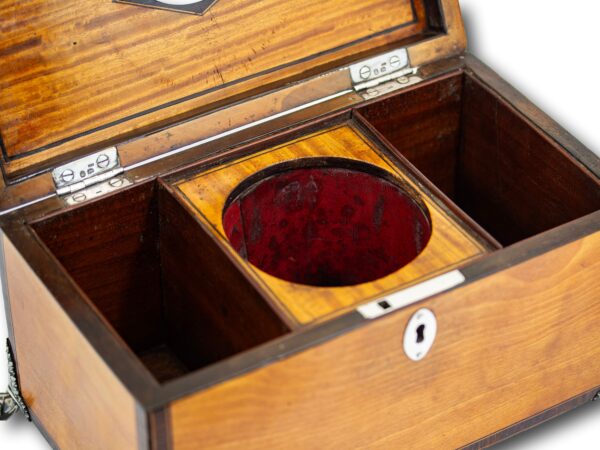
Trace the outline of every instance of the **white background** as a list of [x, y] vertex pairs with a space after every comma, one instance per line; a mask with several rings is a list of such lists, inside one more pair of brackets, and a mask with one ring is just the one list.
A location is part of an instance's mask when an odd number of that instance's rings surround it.
[[[478, 56], [594, 151], [600, 152], [600, 100], [598, 52], [598, 18], [600, 14], [600, 2], [588, 0], [461, 0], [469, 39], [470, 51]], [[600, 446], [600, 402], [592, 403], [499, 445], [497, 448], [520, 450], [547, 450], [571, 448], [597, 450]], [[35, 427], [27, 423], [19, 416], [6, 423], [0, 422], [0, 448], [33, 450], [49, 448]], [[6, 370], [4, 358], [0, 356], [0, 388], [6, 385]], [[6, 335], [5, 322], [0, 318], [0, 337]], [[4, 317], [3, 305], [0, 301], [0, 317]]]

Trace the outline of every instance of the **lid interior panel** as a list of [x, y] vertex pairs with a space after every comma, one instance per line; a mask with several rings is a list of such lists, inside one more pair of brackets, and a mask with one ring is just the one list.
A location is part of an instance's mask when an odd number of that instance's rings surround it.
[[427, 6], [422, 0], [371, 0], [367, 2], [350, 2], [343, 0], [262, 1], [240, 0], [220, 0], [203, 16], [194, 15], [98, 0], [35, 0], [25, 3], [14, 0], [3, 0], [0, 12], [0, 21], [3, 37], [0, 43], [0, 87], [0, 127], [4, 163], [40, 152], [52, 155], [51, 149], [110, 127], [118, 133], [118, 125], [127, 122], [129, 130], [136, 128], [136, 121], [151, 113], [157, 121], [168, 120], [170, 106], [234, 85], [241, 85], [239, 91], [249, 91], [260, 86], [260, 75], [270, 74], [270, 80], [284, 82], [286, 77], [312, 70], [312, 60], [332, 60], [352, 53], [352, 47], [364, 49], [371, 40], [381, 46], [381, 37], [387, 35], [408, 38], [424, 34], [432, 24]]

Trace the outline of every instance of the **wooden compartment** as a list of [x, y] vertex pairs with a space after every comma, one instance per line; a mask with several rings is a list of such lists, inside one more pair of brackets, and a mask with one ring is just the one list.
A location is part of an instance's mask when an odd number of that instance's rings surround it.
[[[593, 235], [566, 247], [556, 248], [596, 229], [600, 198], [599, 179], [472, 74], [457, 70], [419, 85], [302, 125], [260, 142], [234, 148], [223, 158], [189, 165], [84, 204], [46, 214], [33, 213], [24, 230], [7, 230], [45, 283], [64, 286], [52, 291], [59, 297], [74, 296], [68, 309], [91, 308], [87, 313], [75, 312], [75, 326], [94, 329], [86, 335], [103, 354], [108, 368], [115, 371], [149, 413], [136, 413], [139, 441], [148, 433], [158, 448], [226, 447], [244, 441], [252, 448], [281, 447], [289, 436], [304, 447], [327, 441], [332, 427], [353, 439], [334, 440], [350, 447], [356, 440], [368, 446], [375, 426], [397, 443], [422, 445], [397, 427], [397, 421], [370, 414], [361, 430], [354, 430], [354, 399], [373, 412], [385, 407], [423, 433], [432, 405], [405, 394], [401, 386], [432, 386], [445, 393], [442, 427], [456, 445], [482, 439], [493, 431], [531, 417], [516, 407], [505, 407], [506, 416], [492, 416], [494, 394], [510, 393], [516, 378], [535, 370], [535, 359], [547, 341], [561, 339], [563, 329], [549, 331], [555, 315], [542, 313], [548, 300], [553, 308], [579, 312], [593, 307], [591, 256], [599, 244]], [[415, 284], [458, 269], [467, 280], [459, 289], [425, 301], [440, 316], [441, 341], [423, 366], [413, 367], [398, 347], [403, 325], [415, 310], [412, 306], [371, 325], [356, 309]], [[504, 310], [502, 282], [511, 300], [510, 312], [522, 309], [521, 291], [549, 334], [541, 341], [535, 328], [522, 327], [513, 319], [492, 334], [507, 344], [483, 337]], [[27, 299], [31, 294], [15, 270], [24, 263], [7, 239], [7, 258], [12, 261], [9, 277], [17, 334], [27, 331]], [[536, 380], [516, 383], [532, 390], [527, 402], [535, 412], [568, 400], [570, 408], [593, 381], [590, 375], [566, 390], [553, 385], [552, 394], [539, 401]], [[459, 395], [464, 386], [487, 418], [473, 429], [452, 422], [453, 410], [468, 423], [470, 404]], [[338, 248], [302, 246], [303, 237], [330, 240], [350, 235]], [[19, 366], [32, 375], [25, 385], [34, 391], [41, 366], [24, 356]], [[43, 398], [36, 411], [44, 422], [48, 417], [63, 401]], [[33, 355], [48, 339], [33, 335], [18, 348]], [[338, 272], [315, 271], [307, 261], [319, 260], [321, 250]], [[525, 352], [521, 370], [495, 362], [519, 351]], [[289, 187], [318, 179], [322, 197], [311, 197], [314, 189], [290, 191]], [[538, 267], [544, 272], [523, 286], [516, 273]], [[325, 216], [300, 213], [308, 201], [327, 209]], [[273, 233], [289, 213], [295, 234]], [[578, 372], [590, 356], [585, 352], [564, 371]], [[288, 420], [290, 403], [303, 426], [295, 429]], [[568, 349], [561, 345], [550, 359], [559, 366]], [[339, 226], [310, 229], [314, 217]], [[351, 221], [347, 201], [366, 204], [366, 210], [354, 209]], [[281, 256], [299, 260], [299, 265], [273, 264]], [[333, 419], [313, 421], [309, 415], [317, 409]], [[383, 191], [391, 211], [376, 208]], [[291, 194], [293, 199], [278, 206], [277, 193]], [[354, 394], [361, 379], [375, 387]], [[494, 381], [493, 390], [477, 383], [482, 376]], [[269, 400], [259, 405], [251, 399], [255, 393]], [[80, 406], [67, 404], [65, 420]], [[363, 260], [370, 263], [369, 270], [354, 270]], [[543, 215], [531, 213], [534, 206], [549, 210]], [[318, 399], [345, 409], [336, 412]], [[57, 264], [48, 275], [40, 267]], [[553, 375], [547, 368], [538, 377]], [[120, 423], [130, 425], [123, 412]], [[586, 268], [574, 273], [573, 264]], [[284, 252], [276, 248], [291, 242]], [[352, 234], [363, 226], [368, 232]], [[285, 380], [280, 388], [272, 380]]]
[[[468, 53], [458, 0], [282, 1], [217, 0], [203, 16], [137, 6], [159, 2], [33, 1], [12, 3], [0, 11], [8, 26], [0, 52], [6, 60], [0, 81], [8, 87], [0, 102], [1, 167], [0, 190], [0, 262], [14, 366], [12, 393], [56, 449], [110, 449], [429, 448], [485, 447], [592, 399], [600, 389], [598, 276], [600, 272], [600, 159]], [[427, 307], [438, 324], [413, 333], [406, 324]], [[419, 339], [434, 343], [418, 361], [411, 357], [404, 343], [420, 344]]]
[[600, 209], [600, 184], [598, 178], [501, 97], [470, 73], [458, 73], [421, 87], [393, 95], [357, 108], [357, 114], [361, 117], [461, 208], [504, 246], [520, 241], [591, 213]]
[[136, 354], [159, 381], [167, 381], [231, 356], [285, 334], [289, 329], [248, 282], [241, 277], [213, 241], [159, 182], [149, 182], [88, 205], [32, 223], [33, 229], [110, 325]]
[[436, 195], [437, 189], [425, 186], [428, 182], [411, 174], [400, 160], [392, 160], [386, 153], [385, 147], [364, 135], [353, 121], [345, 122], [341, 123], [300, 137], [241, 159], [175, 181], [176, 193], [189, 205], [189, 209], [223, 245], [223, 249], [238, 260], [246, 275], [261, 287], [264, 294], [296, 323], [305, 324], [332, 317], [356, 305], [456, 267], [497, 248], [495, 241], [457, 210], [452, 210]]

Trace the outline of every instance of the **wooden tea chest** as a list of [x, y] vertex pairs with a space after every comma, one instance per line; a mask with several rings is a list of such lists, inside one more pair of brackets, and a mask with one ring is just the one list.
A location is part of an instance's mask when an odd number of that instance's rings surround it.
[[9, 355], [13, 377], [8, 395], [1, 397], [3, 416], [21, 408], [55, 447], [67, 449], [326, 448], [483, 448], [593, 399], [600, 390], [600, 261], [600, 160], [468, 52], [457, 0], [285, 1], [207, 0], [180, 5], [156, 1], [38, 1], [1, 3], [0, 130], [2, 149], [0, 264], [9, 325]]

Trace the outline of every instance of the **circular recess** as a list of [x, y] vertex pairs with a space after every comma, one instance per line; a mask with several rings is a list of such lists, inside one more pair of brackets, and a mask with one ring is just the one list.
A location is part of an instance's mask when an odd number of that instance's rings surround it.
[[307, 158], [292, 163], [273, 166], [258, 173], [244, 181], [230, 195], [223, 214], [223, 226], [230, 243], [242, 257], [261, 270], [280, 279], [301, 284], [332, 287], [354, 285], [375, 280], [398, 270], [418, 256], [427, 244], [431, 235], [431, 228], [428, 211], [416, 194], [411, 192], [389, 173], [375, 166], [351, 160], [336, 158]]

